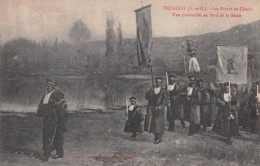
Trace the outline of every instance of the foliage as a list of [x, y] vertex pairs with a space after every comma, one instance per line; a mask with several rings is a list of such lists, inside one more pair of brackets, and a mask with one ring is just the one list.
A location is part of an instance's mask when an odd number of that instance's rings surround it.
[[73, 26], [70, 30], [69, 35], [69, 37], [72, 42], [79, 43], [85, 42], [90, 39], [91, 35], [91, 31], [89, 30], [87, 26], [82, 20], [77, 20], [79, 21], [74, 22]]
[[23, 38], [19, 38], [10, 41], [4, 44], [1, 50], [1, 73], [5, 73], [9, 76], [15, 77], [23, 75], [32, 76], [51, 74], [59, 74], [63, 75], [74, 74], [78, 75], [87, 74], [91, 74], [98, 75], [130, 73], [137, 69], [136, 53], [130, 54], [126, 53], [123, 48], [120, 52], [107, 56], [105, 55], [106, 43], [102, 41], [89, 42], [85, 43], [70, 43], [63, 41], [59, 41], [57, 38], [53, 41], [43, 40], [37, 43], [33, 41]]

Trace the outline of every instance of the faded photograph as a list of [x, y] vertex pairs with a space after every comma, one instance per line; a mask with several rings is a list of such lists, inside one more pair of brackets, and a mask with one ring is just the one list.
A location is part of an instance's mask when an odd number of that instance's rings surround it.
[[142, 0], [0, 0], [0, 7], [0, 166], [66, 165], [115, 166], [225, 166], [260, 166], [260, 14], [260, 0], [254, 0]]

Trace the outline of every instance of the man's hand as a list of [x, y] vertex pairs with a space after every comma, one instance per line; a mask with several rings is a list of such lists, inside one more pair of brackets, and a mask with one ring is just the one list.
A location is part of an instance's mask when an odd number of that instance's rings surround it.
[[171, 103], [169, 101], [167, 105], [170, 109], [171, 106]]
[[230, 113], [229, 120], [231, 119], [234, 119], [234, 116], [231, 114]]
[[41, 110], [38, 109], [36, 112], [35, 116], [40, 117], [42, 116], [42, 114]]
[[232, 96], [230, 94], [228, 97], [229, 103], [232, 99]]
[[259, 104], [260, 100], [259, 96], [256, 96], [257, 104], [258, 102]]

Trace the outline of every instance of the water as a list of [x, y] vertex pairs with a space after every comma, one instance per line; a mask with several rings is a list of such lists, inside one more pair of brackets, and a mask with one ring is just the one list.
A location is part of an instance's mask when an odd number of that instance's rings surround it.
[[[101, 109], [105, 111], [110, 107], [119, 106], [125, 106], [125, 100], [129, 98], [132, 95], [136, 96], [139, 104], [142, 105], [148, 104], [144, 98], [144, 93], [150, 88], [151, 84], [151, 79], [146, 74], [145, 76], [139, 75], [135, 77], [134, 75], [128, 76], [113, 76], [109, 77], [99, 76], [82, 76], [68, 75], [66, 76], [53, 76], [51, 77], [57, 80], [57, 88], [62, 91], [65, 95], [65, 99], [67, 103], [70, 110], [97, 109]], [[45, 93], [45, 83], [46, 77], [41, 76], [35, 77], [24, 77], [20, 76], [19, 78], [11, 79], [6, 84], [2, 84], [4, 87], [1, 93], [2, 104], [1, 102], [0, 106], [0, 110], [3, 111], [28, 112], [36, 112], [39, 102]]]

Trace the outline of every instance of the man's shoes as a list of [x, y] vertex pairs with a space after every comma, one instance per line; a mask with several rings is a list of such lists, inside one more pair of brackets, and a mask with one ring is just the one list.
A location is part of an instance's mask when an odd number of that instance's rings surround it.
[[193, 133], [188, 133], [188, 136], [193, 136], [195, 134]]
[[162, 142], [162, 140], [154, 140], [153, 144], [154, 142], [154, 144], [158, 144]]
[[226, 143], [229, 145], [232, 145], [232, 141], [233, 140], [229, 139], [227, 141], [226, 139]]
[[40, 159], [42, 163], [47, 162], [49, 158], [45, 157], [41, 157]]
[[53, 159], [63, 158], [63, 155], [56, 155], [51, 158]]
[[186, 128], [185, 123], [184, 121], [181, 121], [181, 124], [183, 128]]
[[160, 140], [156, 140], [155, 142], [154, 140], [154, 144], [158, 144], [162, 142]]
[[136, 134], [132, 134], [131, 136], [132, 138], [136, 138]]
[[205, 131], [207, 131], [207, 127], [205, 126], [203, 126], [202, 130]]
[[201, 129], [201, 127], [199, 123], [197, 126], [196, 124], [196, 131], [200, 131]]

